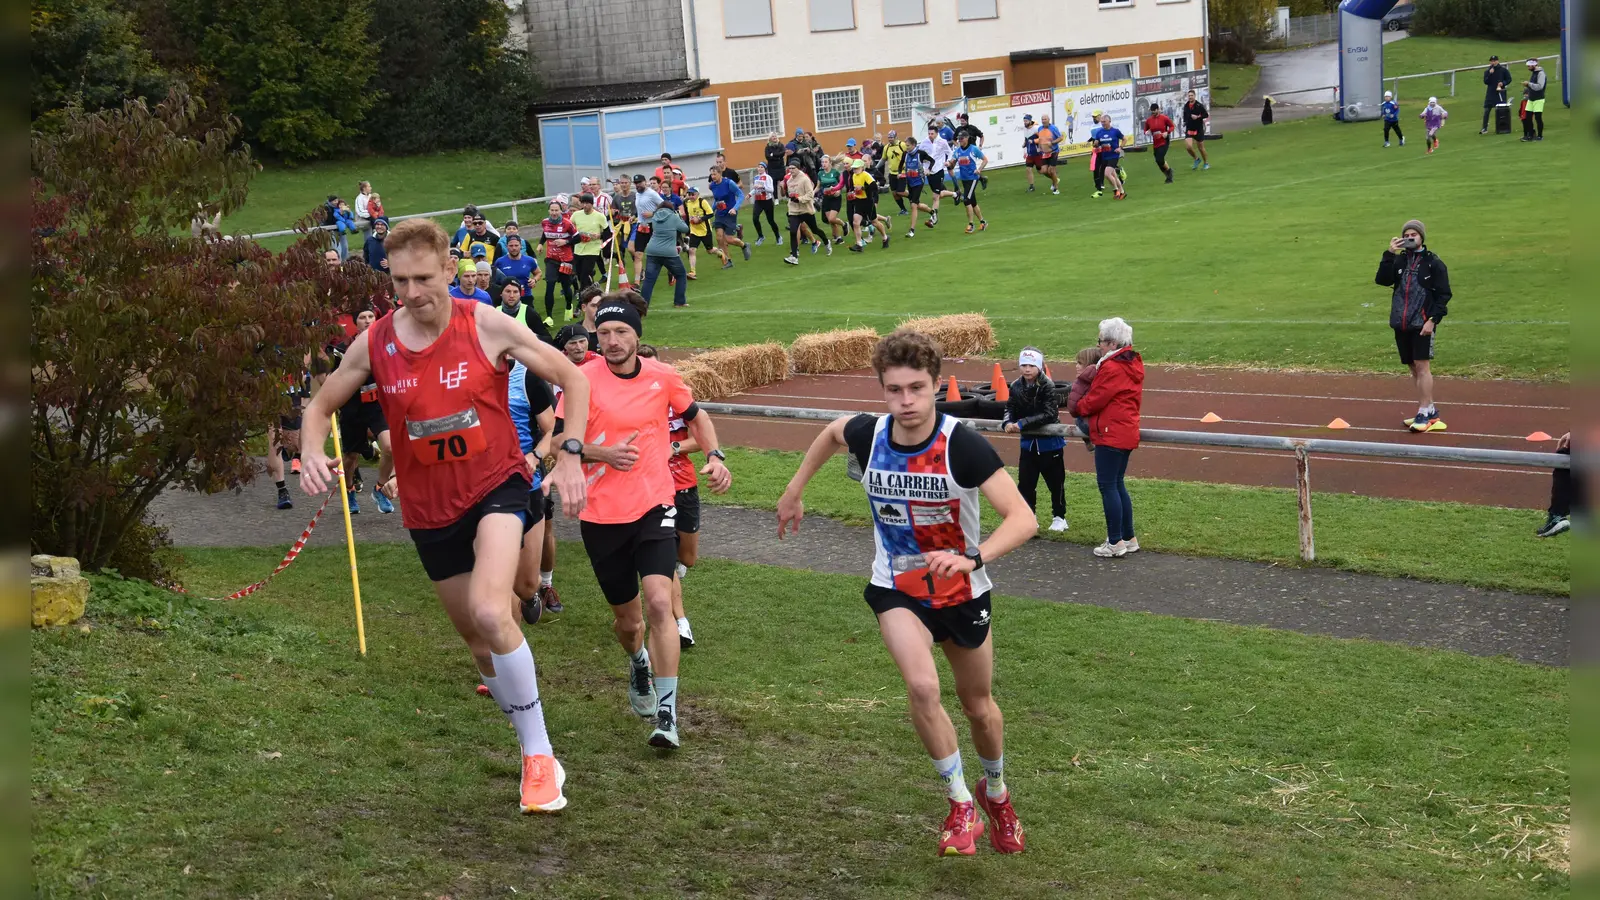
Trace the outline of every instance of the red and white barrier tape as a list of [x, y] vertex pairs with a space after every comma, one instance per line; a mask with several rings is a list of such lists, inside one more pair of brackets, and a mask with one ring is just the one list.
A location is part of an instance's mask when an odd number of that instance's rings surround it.
[[[331, 489], [318, 510], [282, 559], [268, 576], [262, 580], [247, 586], [220, 599], [225, 600], [237, 600], [250, 595], [265, 587], [273, 578], [291, 565], [301, 553], [317, 525], [321, 516], [337, 492]], [[172, 589], [179, 593], [189, 593], [180, 585]]]

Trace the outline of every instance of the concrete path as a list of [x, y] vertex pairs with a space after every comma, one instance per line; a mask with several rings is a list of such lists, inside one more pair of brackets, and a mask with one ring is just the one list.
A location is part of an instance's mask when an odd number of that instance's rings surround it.
[[[1282, 104], [1302, 105], [1309, 104], [1332, 104], [1337, 102], [1331, 87], [1338, 83], [1338, 47], [1336, 41], [1279, 52], [1259, 54], [1256, 62], [1262, 66], [1260, 79], [1255, 87], [1240, 104], [1239, 108], [1255, 107], [1258, 112], [1264, 95], [1271, 95]], [[1383, 45], [1408, 37], [1408, 31], [1382, 32]]]
[[[1145, 552], [1119, 560], [1097, 560], [1086, 546], [1036, 539], [992, 566], [999, 593], [1143, 612], [1453, 650], [1481, 656], [1505, 655], [1528, 662], [1560, 666], [1568, 661], [1569, 600], [1333, 571]], [[706, 507], [701, 550], [708, 557], [798, 569], [867, 576], [874, 544], [869, 530], [817, 517], [806, 519], [801, 535], [779, 542], [771, 511], [723, 507]], [[240, 493], [210, 496], [168, 491], [151, 507], [156, 519], [169, 527], [177, 546], [290, 546], [316, 508], [296, 489], [294, 511], [275, 510], [272, 484], [263, 477]], [[409, 540], [398, 515], [376, 515], [369, 494], [353, 524], [358, 543]], [[343, 546], [337, 503], [330, 504], [309, 545]], [[558, 578], [593, 578], [585, 561], [568, 553], [558, 565]], [[557, 534], [563, 540], [579, 540], [576, 523], [562, 519]]]

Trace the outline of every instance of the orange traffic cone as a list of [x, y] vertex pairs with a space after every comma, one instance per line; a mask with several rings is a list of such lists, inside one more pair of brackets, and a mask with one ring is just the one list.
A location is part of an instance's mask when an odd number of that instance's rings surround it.
[[956, 378], [953, 374], [950, 379], [945, 398], [947, 402], [959, 402], [961, 398]]
[[619, 258], [618, 268], [619, 272], [618, 283], [619, 287], [624, 287], [630, 285], [629, 277], [625, 261]]
[[1043, 368], [1043, 373], [1046, 378], [1054, 381], [1047, 363]]
[[1326, 426], [1327, 428], [1337, 430], [1350, 428], [1350, 424], [1341, 418], [1337, 417]]
[[1002, 403], [1008, 402], [1009, 398], [1009, 385], [1003, 380], [1001, 380], [994, 394], [995, 401]]
[[1223, 421], [1222, 419], [1213, 412], [1209, 412], [1203, 416], [1200, 421], [1204, 423], [1215, 423]]
[[1005, 383], [1005, 379], [1002, 370], [1001, 364], [996, 362], [993, 367], [991, 379], [991, 387], [997, 395]]
[[1525, 438], [1530, 442], [1540, 442], [1549, 441], [1553, 439], [1551, 435], [1542, 431], [1536, 431]]

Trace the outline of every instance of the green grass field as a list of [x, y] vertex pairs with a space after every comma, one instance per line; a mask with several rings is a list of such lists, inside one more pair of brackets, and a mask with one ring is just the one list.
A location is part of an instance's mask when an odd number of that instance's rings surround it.
[[1254, 64], [1239, 64], [1213, 63], [1209, 66], [1211, 99], [1212, 105], [1218, 107], [1236, 107], [1241, 99], [1253, 89], [1259, 79], [1261, 66]]
[[1563, 144], [1571, 134], [1567, 112], [1557, 110], [1547, 118], [1547, 141], [1537, 147], [1479, 138], [1465, 121], [1444, 132], [1443, 149], [1430, 157], [1419, 147], [1383, 149], [1372, 128], [1317, 119], [1236, 133], [1213, 145], [1213, 170], [1191, 173], [1180, 151], [1176, 183], [1164, 186], [1148, 154], [1128, 153], [1129, 200], [1090, 199], [1091, 180], [1081, 159], [1064, 167], [1062, 195], [1026, 194], [1020, 170], [998, 170], [981, 200], [991, 227], [984, 233], [963, 235], [961, 214], [946, 202], [940, 227], [905, 240], [906, 217], [894, 216], [891, 248], [823, 258], [803, 252], [798, 268], [783, 265], [778, 247], [757, 247], [754, 261], [723, 272], [707, 261], [689, 292], [689, 310], [662, 309], [649, 321], [649, 340], [672, 347], [702, 347], [791, 339], [799, 333], [865, 325], [887, 330], [908, 316], [984, 311], [995, 325], [1003, 357], [1032, 342], [1051, 355], [1070, 355], [1092, 339], [1097, 321], [1114, 314], [1129, 319], [1147, 361], [1352, 371], [1394, 371], [1388, 290], [1372, 284], [1378, 258], [1402, 222], [1415, 215], [1429, 225], [1429, 244], [1449, 264], [1455, 299], [1443, 329], [1435, 372], [1483, 377], [1564, 378], [1569, 370], [1568, 259], [1549, 244], [1566, 230], [1567, 205], [1548, 202], [1571, 185]]
[[[604, 605], [587, 577], [562, 579], [569, 612], [532, 630], [550, 731], [568, 772], [569, 809], [554, 819], [515, 815], [515, 742], [498, 710], [473, 694], [473, 665], [433, 600], [411, 547], [386, 544], [362, 556], [370, 657], [356, 657], [343, 550], [313, 548], [263, 594], [226, 606], [97, 585], [88, 626], [32, 634], [32, 880], [36, 896], [319, 896], [845, 898], [1082, 896], [1100, 898], [1297, 897], [1439, 898], [1565, 896], [1569, 806], [1567, 672], [1498, 660], [1000, 597], [996, 602], [997, 698], [1007, 717], [1007, 773], [1030, 845], [1022, 857], [937, 860], [932, 852], [944, 799], [906, 718], [903, 686], [879, 641], [857, 579], [707, 561], [690, 577], [688, 603], [702, 645], [685, 656], [683, 752], [658, 757], [623, 700], [623, 667]], [[189, 587], [200, 594], [232, 590], [272, 567], [277, 550], [190, 551]], [[581, 548], [563, 544], [564, 565], [581, 565]]]
[[[1447, 503], [1426, 503], [1331, 494], [1313, 494], [1318, 565], [1362, 573], [1455, 583], [1524, 592], [1564, 595], [1571, 594], [1570, 544], [1536, 538], [1532, 530], [1543, 521], [1541, 512]], [[1150, 550], [1298, 565], [1296, 494], [1293, 490], [1132, 478], [1128, 479], [1141, 547]], [[736, 476], [728, 495], [701, 493], [709, 503], [773, 510], [803, 454], [733, 448], [729, 462]], [[806, 493], [807, 513], [855, 524], [870, 524], [860, 485], [847, 478], [840, 454], [811, 483]], [[1070, 531], [1063, 533], [1040, 532], [1040, 538], [1093, 545], [1104, 539], [1106, 530], [1094, 476], [1068, 472], [1065, 491]], [[985, 503], [982, 522], [986, 532], [998, 526], [998, 519]], [[1432, 536], [1425, 545], [1410, 539], [1421, 532]], [[1436, 552], [1441, 545], [1453, 548], [1446, 556]], [[1081, 452], [1073, 442], [1066, 452]]]
[[[1528, 58], [1549, 56], [1560, 53], [1559, 39], [1551, 39], [1511, 42], [1483, 39], [1425, 36], [1415, 36], [1383, 45], [1385, 77], [1435, 72], [1472, 66], [1485, 66], [1491, 54], [1498, 55], [1510, 69], [1514, 79], [1512, 99], [1520, 96], [1520, 81], [1526, 76], [1526, 69], [1521, 63]], [[1484, 93], [1480, 73], [1467, 73], [1458, 83], [1458, 97], [1480, 101]], [[1548, 60], [1544, 64], [1551, 81], [1560, 80], [1560, 69], [1556, 60]]]

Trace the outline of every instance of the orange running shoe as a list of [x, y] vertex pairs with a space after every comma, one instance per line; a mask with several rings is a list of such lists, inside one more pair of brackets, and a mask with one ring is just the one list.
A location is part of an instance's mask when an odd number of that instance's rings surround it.
[[939, 856], [974, 855], [976, 851], [976, 841], [984, 832], [984, 825], [972, 801], [962, 802], [950, 800], [950, 812], [944, 823], [939, 845]]
[[999, 801], [989, 799], [987, 795], [987, 781], [986, 777], [979, 781], [974, 791], [976, 802], [988, 818], [990, 827], [989, 835], [992, 847], [999, 853], [1019, 853], [1024, 851], [1024, 838], [1023, 829], [1010, 802], [1009, 792]]
[[565, 773], [559, 762], [549, 755], [523, 756], [520, 809], [525, 814], [537, 812], [555, 812], [564, 808], [568, 803], [562, 791], [565, 779]]

